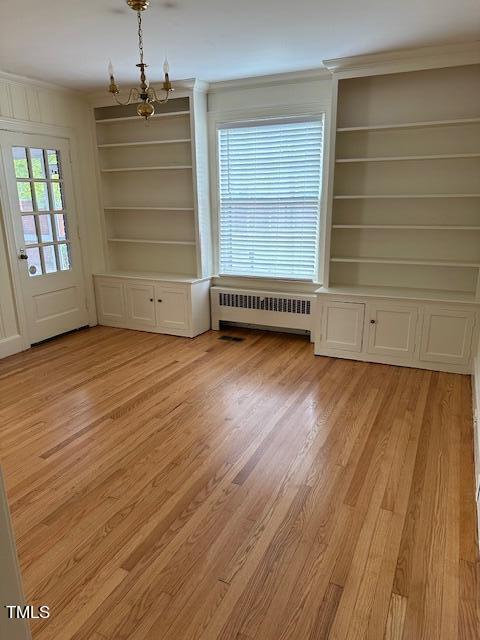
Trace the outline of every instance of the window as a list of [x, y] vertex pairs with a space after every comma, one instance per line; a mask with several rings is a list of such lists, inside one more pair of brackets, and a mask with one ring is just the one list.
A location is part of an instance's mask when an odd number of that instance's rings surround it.
[[228, 125], [220, 127], [218, 133], [219, 177], [219, 274], [302, 279], [314, 279], [316, 273], [317, 251], [317, 238], [320, 206], [323, 140], [323, 117]]

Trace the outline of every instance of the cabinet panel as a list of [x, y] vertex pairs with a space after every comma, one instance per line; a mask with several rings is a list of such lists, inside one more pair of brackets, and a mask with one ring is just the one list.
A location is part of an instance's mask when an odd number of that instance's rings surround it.
[[470, 360], [472, 338], [474, 322], [474, 312], [448, 309], [440, 309], [433, 307], [428, 307], [425, 311], [420, 354], [420, 359], [429, 362], [443, 362], [465, 364]]
[[138, 323], [147, 326], [155, 326], [156, 322], [155, 313], [155, 292], [154, 285], [147, 284], [126, 283], [127, 313], [129, 321], [134, 324]]
[[126, 319], [124, 293], [123, 283], [109, 280], [102, 281], [97, 279], [96, 285], [97, 301], [97, 305], [99, 320], [105, 322], [123, 323]]
[[369, 328], [368, 345], [368, 352], [374, 354], [383, 354], [397, 356], [409, 356], [413, 354], [415, 347], [415, 334], [417, 325], [418, 313], [416, 308], [405, 306], [368, 304], [367, 324]]
[[323, 305], [322, 324], [322, 343], [326, 348], [345, 350], [356, 352], [360, 352], [362, 348], [362, 340], [365, 305], [361, 303], [342, 303], [328, 302]]
[[187, 291], [184, 289], [175, 289], [156, 286], [155, 290], [156, 294], [156, 310], [157, 326], [167, 329], [174, 330], [188, 330], [189, 326], [188, 301]]

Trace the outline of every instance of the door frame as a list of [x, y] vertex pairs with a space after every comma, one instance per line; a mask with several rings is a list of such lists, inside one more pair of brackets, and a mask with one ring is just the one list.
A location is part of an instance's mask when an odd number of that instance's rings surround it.
[[[37, 135], [60, 138], [69, 144], [72, 179], [72, 196], [77, 214], [77, 220], [80, 252], [81, 256], [81, 272], [83, 277], [89, 326], [94, 326], [97, 322], [93, 285], [91, 276], [92, 272], [86, 240], [87, 236], [87, 227], [85, 218], [81, 215], [81, 211], [85, 210], [75, 176], [80, 176], [80, 164], [77, 151], [77, 136], [73, 128], [64, 126], [13, 120], [8, 118], [0, 118], [0, 137], [3, 132], [30, 135]], [[23, 351], [30, 348], [32, 344], [29, 333], [27, 318], [23, 297], [22, 283], [13, 223], [12, 210], [8, 193], [7, 171], [2, 157], [0, 161], [0, 218], [2, 218], [5, 231], [7, 258], [9, 263], [19, 332]]]

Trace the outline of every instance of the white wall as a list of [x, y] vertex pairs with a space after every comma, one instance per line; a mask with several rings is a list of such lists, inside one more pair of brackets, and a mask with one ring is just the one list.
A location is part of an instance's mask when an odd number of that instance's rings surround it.
[[[209, 137], [211, 172], [211, 191], [214, 244], [216, 246], [217, 190], [217, 170], [215, 152], [216, 145], [215, 132], [218, 123], [253, 118], [301, 115], [325, 112], [325, 133], [322, 208], [320, 230], [320, 247], [322, 248], [325, 236], [324, 224], [325, 220], [326, 188], [328, 176], [328, 151], [329, 147], [332, 91], [332, 81], [329, 72], [319, 71], [247, 79], [235, 81], [211, 84], [208, 95]], [[239, 286], [261, 289], [269, 288], [310, 292], [317, 288], [319, 284], [297, 283], [275, 280], [248, 278], [223, 278], [214, 278], [213, 284]], [[322, 277], [323, 256], [320, 250], [319, 261], [319, 282]]]
[[5, 605], [14, 605], [21, 606], [25, 605], [22, 589], [21, 578], [19, 570], [15, 545], [6, 493], [1, 468], [0, 471], [0, 596], [0, 638], [11, 640], [31, 640], [31, 636], [27, 621], [22, 619], [8, 619]]
[[[93, 134], [93, 116], [86, 96], [39, 82], [0, 72], [0, 129], [13, 129], [28, 133], [42, 133], [70, 138], [72, 155], [75, 195], [79, 221], [82, 252], [89, 300], [90, 323], [96, 322], [93, 293], [91, 287], [91, 272], [104, 270], [104, 253], [102, 241], [99, 192], [97, 187], [96, 156]], [[16, 309], [13, 284], [16, 274], [10, 273], [7, 254], [5, 220], [0, 216], [0, 358], [28, 346], [21, 334], [21, 318]], [[5, 194], [0, 192], [0, 213], [2, 201], [6, 202]]]
[[[479, 422], [480, 414], [480, 339], [479, 341], [474, 361], [474, 373], [472, 379], [473, 402], [474, 416], [474, 436], [475, 440], [474, 444], [475, 452], [475, 485], [477, 499], [480, 495], [480, 420]], [[478, 523], [479, 541], [480, 539], [480, 498], [477, 502], [477, 511]]]

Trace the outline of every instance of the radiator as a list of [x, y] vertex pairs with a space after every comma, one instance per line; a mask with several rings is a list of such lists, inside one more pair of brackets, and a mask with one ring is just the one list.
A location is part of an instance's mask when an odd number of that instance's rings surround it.
[[299, 329], [313, 332], [316, 299], [315, 295], [286, 293], [278, 292], [212, 287], [210, 291], [211, 297], [212, 329], [218, 330], [221, 321], [239, 322], [275, 328]]

